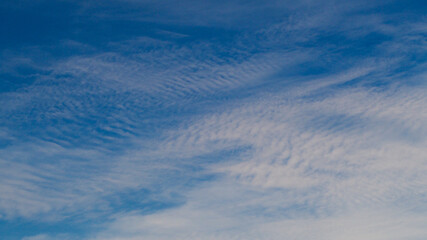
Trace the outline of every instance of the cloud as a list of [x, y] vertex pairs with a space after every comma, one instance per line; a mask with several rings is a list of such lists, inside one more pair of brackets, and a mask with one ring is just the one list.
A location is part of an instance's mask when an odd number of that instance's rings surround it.
[[[330, 86], [320, 95], [316, 94], [320, 89], [313, 89], [291, 99], [285, 94], [254, 98], [223, 111], [204, 116], [194, 121], [186, 128], [176, 131], [167, 144], [161, 144], [163, 152], [173, 152], [174, 156], [187, 157], [227, 149], [247, 148], [226, 163], [220, 162], [211, 166], [211, 170], [221, 175], [220, 179], [201, 186], [187, 194], [187, 201], [183, 206], [147, 215], [135, 213], [121, 215], [94, 239], [189, 239], [281, 239], [285, 238], [298, 239], [421, 239], [426, 233], [422, 225], [426, 223], [423, 190], [427, 184], [425, 161], [426, 129], [423, 123], [426, 118], [424, 107], [427, 101], [424, 90], [405, 86], [378, 89], [362, 87], [339, 88]], [[324, 87], [323, 81], [318, 84], [320, 88]]]
[[[291, 5], [275, 2], [264, 5], [253, 1], [235, 14], [240, 2], [196, 3], [183, 2], [178, 8], [172, 4], [163, 7], [151, 1], [138, 2], [128, 1], [124, 7], [111, 8], [115, 3], [87, 3], [79, 13], [80, 17], [106, 6], [111, 7], [92, 17], [104, 25], [109, 21], [137, 21], [154, 23], [152, 33], [138, 32], [121, 39], [98, 43], [61, 39], [58, 49], [80, 49], [77, 53], [44, 61], [40, 65], [31, 55], [54, 50], [38, 45], [32, 53], [3, 53], [3, 62], [12, 61], [0, 69], [1, 73], [23, 77], [18, 67], [24, 65], [37, 70], [32, 82], [1, 93], [0, 119], [4, 126], [0, 130], [0, 218], [7, 222], [17, 220], [60, 225], [67, 221], [90, 228], [83, 238], [96, 239], [420, 239], [425, 234], [426, 161], [426, 105], [424, 60], [425, 30], [418, 18], [402, 22], [387, 10], [377, 12], [378, 3], [367, 6], [358, 3], [330, 5], [308, 1]], [[46, 233], [26, 239], [53, 239], [71, 237]], [[139, 18], [141, 10], [158, 8], [163, 10]], [[275, 17], [267, 18], [262, 10], [275, 8]], [[258, 22], [246, 28], [237, 23]], [[212, 32], [206, 37], [202, 30]]]
[[22, 240], [46, 240], [61, 239], [68, 240], [75, 239], [65, 234], [50, 235], [46, 234], [38, 234], [40, 235], [31, 236], [22, 238]]

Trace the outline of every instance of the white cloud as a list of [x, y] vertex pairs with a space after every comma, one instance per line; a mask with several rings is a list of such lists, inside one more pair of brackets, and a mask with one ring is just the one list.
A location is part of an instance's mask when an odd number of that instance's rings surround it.
[[[49, 67], [53, 74], [40, 77], [34, 84], [17, 92], [2, 94], [4, 122], [42, 122], [49, 120], [65, 119], [67, 124], [43, 127], [40, 139], [20, 142], [11, 131], [1, 131], [0, 136], [15, 143], [0, 150], [0, 219], [22, 218], [55, 221], [70, 216], [89, 218], [98, 214], [105, 216], [122, 211], [113, 208], [107, 198], [130, 190], [159, 189], [162, 199], [178, 203], [169, 193], [176, 190], [186, 197], [186, 204], [146, 215], [137, 211], [113, 215], [114, 221], [105, 225], [105, 230], [93, 235], [94, 239], [375, 239], [419, 239], [426, 234], [425, 202], [427, 185], [427, 149], [425, 74], [416, 75], [418, 86], [406, 86], [404, 82], [415, 77], [393, 72], [405, 63], [406, 52], [414, 53], [423, 47], [424, 28], [419, 25], [404, 24], [391, 27], [385, 16], [354, 16], [343, 22], [342, 6], [325, 14], [322, 8], [305, 16], [293, 15], [287, 20], [272, 27], [242, 36], [228, 45], [209, 42], [194, 42], [184, 47], [165, 41], [142, 37], [109, 45], [118, 51], [70, 58]], [[319, 30], [337, 31], [354, 41], [375, 31], [393, 38], [376, 48], [381, 54], [369, 59], [363, 54], [348, 58], [344, 64], [328, 60], [340, 44], [301, 48], [316, 37]], [[178, 112], [200, 100], [221, 94], [208, 109], [180, 118], [178, 124], [171, 127], [160, 126], [155, 136], [147, 138], [139, 137], [147, 120], [141, 118], [148, 107], [155, 108], [170, 104]], [[297, 77], [283, 72], [305, 63], [318, 61], [332, 64], [325, 75]], [[187, 186], [175, 185], [178, 177], [191, 178], [207, 173], [217, 174], [215, 179], [190, 191]], [[219, 99], [236, 90], [245, 90], [255, 86], [262, 87], [260, 94], [251, 93], [239, 101]], [[116, 140], [124, 137], [128, 146], [122, 151], [111, 151], [105, 140]], [[84, 128], [92, 119], [108, 119], [108, 125], [96, 124], [101, 133]], [[11, 66], [22, 64], [35, 65], [31, 59], [17, 57]], [[181, 165], [205, 167], [201, 172], [187, 170]], [[375, 82], [390, 83], [390, 79], [396, 82], [395, 86], [373, 86]], [[55, 236], [39, 235], [27, 239], [55, 239]], [[353, 67], [340, 72], [349, 61]], [[220, 158], [216, 161], [202, 162], [206, 158]], [[73, 137], [82, 145], [72, 144]], [[109, 106], [118, 111], [108, 113]], [[416, 73], [424, 71], [420, 64]], [[104, 132], [115, 134], [118, 138], [110, 136]], [[261, 41], [252, 41], [256, 35]], [[86, 143], [92, 144], [89, 151]]]
[[422, 239], [427, 233], [423, 226], [427, 224], [425, 200], [427, 181], [427, 149], [426, 128], [425, 123], [427, 98], [424, 90], [405, 86], [378, 89], [362, 87], [338, 88], [330, 87], [321, 95], [314, 94], [320, 89], [312, 89], [292, 99], [285, 94], [261, 97], [235, 105], [226, 110], [208, 115], [194, 121], [185, 128], [172, 133], [174, 137], [169, 138], [160, 151], [187, 158], [223, 149], [238, 149], [245, 146], [250, 148], [227, 163], [219, 163], [211, 167], [212, 171], [221, 174], [221, 178], [188, 193], [188, 201], [183, 206], [148, 215], [131, 214], [118, 217], [105, 231], [100, 233], [95, 239], [303, 239]]

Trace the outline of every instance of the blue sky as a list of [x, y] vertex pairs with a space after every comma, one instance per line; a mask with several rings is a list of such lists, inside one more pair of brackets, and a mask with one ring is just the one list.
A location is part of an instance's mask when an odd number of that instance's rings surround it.
[[0, 240], [54, 240], [217, 239], [392, 240], [421, 240], [427, 237], [427, 27], [427, 4], [422, 1], [188, 1], [164, 0], [50, 1], [5, 0], [0, 6]]

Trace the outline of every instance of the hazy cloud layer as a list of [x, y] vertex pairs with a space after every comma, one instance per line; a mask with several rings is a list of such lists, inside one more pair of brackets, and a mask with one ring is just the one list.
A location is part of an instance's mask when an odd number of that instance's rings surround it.
[[[74, 2], [70, 1], [32, 3], [23, 0], [20, 4], [9, 2], [0, 5], [6, 24], [1, 24], [0, 53], [0, 76], [2, 80], [0, 98], [0, 238], [34, 240], [67, 239], [256, 239], [404, 239], [417, 240], [427, 236], [427, 159], [426, 28], [423, 3], [411, 2], [302, 2], [216, 1], [199, 2], [181, 1], [103, 1]], [[20, 17], [31, 21], [19, 22]]]

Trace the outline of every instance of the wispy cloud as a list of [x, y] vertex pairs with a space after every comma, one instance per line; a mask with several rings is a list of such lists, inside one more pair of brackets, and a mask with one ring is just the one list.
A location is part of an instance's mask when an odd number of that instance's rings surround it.
[[[0, 56], [0, 77], [21, 80], [0, 92], [0, 219], [7, 224], [14, 221], [30, 222], [58, 226], [65, 223], [86, 228], [77, 233], [43, 230], [11, 236], [26, 239], [311, 239], [420, 239], [427, 234], [423, 227], [426, 223], [427, 153], [425, 47], [426, 29], [419, 14], [408, 15], [415, 8], [395, 2], [350, 3], [278, 2], [239, 1], [198, 3], [167, 1], [108, 1], [104, 2], [71, 3], [70, 14], [81, 20], [72, 22], [69, 37], [58, 36], [54, 43], [3, 49]], [[84, 28], [79, 21], [87, 23]]]
[[[180, 132], [172, 142], [173, 149], [194, 154], [204, 154], [224, 148], [238, 149], [242, 146], [250, 146], [230, 162], [217, 164], [210, 169], [225, 177], [190, 192], [186, 204], [181, 207], [149, 215], [139, 215], [135, 213], [117, 217], [107, 231], [99, 235], [98, 239], [137, 239], [143, 237], [151, 239], [185, 239], [189, 238], [212, 239], [280, 239], [284, 237], [300, 239], [339, 239], [345, 238], [395, 239], [408, 238], [421, 239], [426, 233], [420, 222], [426, 222], [424, 201], [425, 195], [422, 190], [427, 184], [425, 161], [426, 152], [423, 147], [426, 143], [424, 121], [426, 117], [425, 104], [427, 100], [423, 90], [407, 88], [377, 91], [359, 87], [348, 89], [335, 90], [327, 97], [302, 97], [291, 102], [283, 96], [246, 103], [238, 107], [202, 118]], [[169, 152], [166, 147], [161, 150]]]

